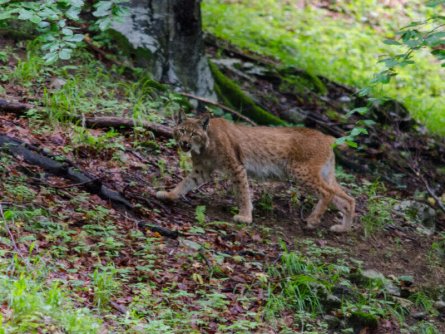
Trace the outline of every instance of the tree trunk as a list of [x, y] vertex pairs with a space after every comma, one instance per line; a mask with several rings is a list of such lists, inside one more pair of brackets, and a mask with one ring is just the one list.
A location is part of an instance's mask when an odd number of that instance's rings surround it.
[[113, 28], [118, 42], [127, 51], [134, 56], [137, 65], [146, 68], [156, 80], [177, 86], [197, 95], [214, 98], [213, 80], [204, 51], [204, 44], [202, 39], [200, 1], [196, 0], [129, 0], [129, 13], [122, 22], [113, 24]]

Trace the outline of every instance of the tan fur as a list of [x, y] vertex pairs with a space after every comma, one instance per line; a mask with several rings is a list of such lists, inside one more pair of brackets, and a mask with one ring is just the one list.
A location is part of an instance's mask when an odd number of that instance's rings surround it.
[[191, 173], [171, 191], [159, 191], [156, 195], [158, 199], [175, 200], [202, 184], [208, 181], [212, 172], [216, 170], [220, 170], [230, 175], [239, 195], [239, 214], [234, 216], [234, 221], [248, 223], [252, 222], [252, 206], [247, 174], [261, 178], [268, 178], [285, 180], [290, 179], [295, 179], [318, 194], [319, 200], [314, 209], [307, 219], [307, 228], [315, 228], [331, 201], [343, 214], [343, 222], [331, 227], [331, 231], [342, 232], [350, 229], [353, 221], [355, 206], [355, 200], [344, 192], [335, 179], [335, 161], [332, 145], [335, 139], [315, 130], [305, 128], [265, 127], [252, 127], [234, 124], [221, 118], [210, 119], [206, 116], [196, 119], [185, 119], [185, 115], [180, 115], [179, 123], [174, 130], [174, 136], [180, 147], [186, 151], [191, 150], [193, 169]]

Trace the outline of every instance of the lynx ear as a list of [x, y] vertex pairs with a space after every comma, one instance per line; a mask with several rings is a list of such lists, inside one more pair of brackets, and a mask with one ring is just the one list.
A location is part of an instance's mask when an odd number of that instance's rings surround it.
[[176, 121], [177, 125], [178, 125], [184, 122], [186, 119], [187, 118], [186, 115], [182, 109], [180, 109], [175, 118], [176, 118]]
[[209, 123], [210, 119], [210, 114], [207, 113], [202, 116], [201, 115], [200, 122], [204, 130], [207, 130], [208, 128]]

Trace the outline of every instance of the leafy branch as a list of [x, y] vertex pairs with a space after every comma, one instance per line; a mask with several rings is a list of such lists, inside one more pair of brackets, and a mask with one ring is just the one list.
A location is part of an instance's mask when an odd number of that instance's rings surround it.
[[94, 22], [88, 25], [88, 29], [92, 31], [105, 31], [110, 27], [113, 21], [120, 18], [126, 14], [126, 8], [121, 5], [129, 0], [119, 0], [95, 1], [93, 6], [94, 10], [83, 0], [68, 0], [26, 1], [0, 0], [0, 26], [7, 26], [9, 22], [18, 21], [26, 21], [30, 23], [39, 36], [35, 39], [40, 42], [42, 51], [44, 51], [44, 59], [47, 64], [54, 63], [59, 60], [66, 60], [71, 58], [73, 50], [80, 46], [85, 37], [78, 27], [84, 20], [82, 18], [87, 14], [91, 14], [97, 18]]
[[[367, 96], [373, 87], [377, 85], [384, 85], [390, 83], [391, 79], [397, 75], [397, 68], [401, 68], [416, 63], [413, 59], [413, 54], [420, 49], [429, 49], [432, 55], [434, 55], [444, 68], [445, 66], [445, 15], [441, 15], [435, 14], [425, 20], [412, 22], [408, 25], [400, 29], [395, 35], [399, 37], [395, 39], [385, 39], [382, 43], [405, 48], [404, 52], [391, 56], [386, 56], [377, 62], [384, 64], [383, 70], [374, 75], [368, 87], [364, 87], [359, 93], [360, 96]], [[362, 134], [367, 134], [367, 130], [364, 126], [371, 126], [375, 123], [371, 120], [361, 120], [359, 124], [346, 136], [337, 139], [336, 144], [346, 143], [350, 146], [357, 148], [356, 137]], [[350, 111], [346, 116], [350, 116], [355, 113], [366, 115], [375, 103], [381, 103], [388, 98], [382, 97], [380, 98], [370, 98], [367, 105]], [[445, 0], [429, 1], [426, 5], [430, 7], [441, 7], [445, 4]]]

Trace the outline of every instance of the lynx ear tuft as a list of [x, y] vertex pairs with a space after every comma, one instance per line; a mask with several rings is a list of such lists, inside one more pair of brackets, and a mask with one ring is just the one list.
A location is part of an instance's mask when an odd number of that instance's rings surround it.
[[209, 123], [210, 119], [210, 114], [206, 113], [208, 114], [204, 114], [200, 119], [200, 122], [204, 130], [207, 130], [208, 128]]
[[176, 118], [176, 121], [177, 125], [181, 124], [185, 121], [187, 117], [183, 110], [181, 109], [180, 109], [175, 118]]

